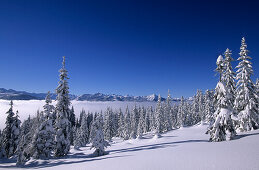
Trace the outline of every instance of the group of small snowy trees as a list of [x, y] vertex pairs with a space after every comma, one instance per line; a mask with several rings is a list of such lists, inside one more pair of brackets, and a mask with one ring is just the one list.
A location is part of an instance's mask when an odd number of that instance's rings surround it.
[[214, 121], [212, 125], [209, 130], [210, 136], [210, 141], [220, 141], [229, 140], [233, 138], [236, 134], [236, 130], [241, 131], [247, 131], [258, 128], [259, 123], [258, 100], [258, 79], [255, 85], [251, 79], [253, 72], [251, 60], [252, 58], [248, 56], [248, 52], [246, 43], [244, 38], [242, 38], [240, 50], [240, 57], [236, 60], [240, 61], [237, 67], [237, 73], [234, 72], [230, 63], [235, 60], [231, 57], [232, 53], [228, 48], [225, 52], [225, 58], [220, 55], [216, 61], [217, 67], [216, 71], [218, 71], [220, 75], [220, 78], [215, 90], [214, 99], [215, 104], [217, 109], [214, 114]]

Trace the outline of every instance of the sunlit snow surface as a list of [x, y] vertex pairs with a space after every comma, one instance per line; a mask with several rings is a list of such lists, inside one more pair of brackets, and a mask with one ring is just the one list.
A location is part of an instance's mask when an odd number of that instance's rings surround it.
[[[71, 102], [71, 104], [74, 108], [76, 116], [79, 117], [80, 112], [83, 108], [86, 112], [100, 112], [102, 109], [103, 113], [107, 108], [107, 107], [111, 107], [112, 109], [117, 110], [122, 107], [122, 111], [125, 112], [125, 110], [128, 105], [129, 109], [131, 109], [135, 104], [142, 107], [143, 106], [147, 107], [148, 106], [153, 106], [153, 107], [157, 104], [154, 102], [126, 102], [116, 101], [110, 102], [112, 101], [104, 102], [99, 102], [79, 101], [75, 101], [75, 100]], [[37, 110], [43, 111], [43, 106], [46, 102], [43, 100], [15, 100], [13, 101], [14, 105], [14, 112], [19, 111], [19, 115], [21, 120], [27, 119], [29, 115], [34, 116], [36, 115]], [[10, 107], [10, 105], [9, 107], [10, 101], [6, 100], [0, 100], [0, 129], [3, 129], [5, 126], [6, 113]], [[56, 101], [51, 104], [56, 105]]]
[[[110, 154], [99, 157], [92, 157], [93, 150], [89, 150], [89, 146], [81, 148], [80, 152], [72, 149], [70, 154], [66, 158], [45, 160], [31, 160], [27, 162], [25, 167], [33, 169], [54, 169], [69, 170], [73, 169], [82, 170], [158, 170], [238, 170], [259, 170], [259, 141], [259, 130], [240, 134], [239, 133], [235, 140], [223, 142], [208, 142], [209, 136], [204, 133], [206, 131], [207, 125], [197, 126], [187, 128], [183, 128], [163, 134], [161, 138], [153, 139], [151, 134], [145, 135], [143, 139], [124, 141], [115, 138], [111, 146], [106, 149]], [[1, 160], [0, 164], [0, 168], [16, 168], [15, 165], [14, 160]]]

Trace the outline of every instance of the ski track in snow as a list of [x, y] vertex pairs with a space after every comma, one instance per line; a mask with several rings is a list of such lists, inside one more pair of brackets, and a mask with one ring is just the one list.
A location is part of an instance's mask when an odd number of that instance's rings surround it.
[[[171, 169], [180, 170], [259, 170], [259, 141], [259, 130], [257, 130], [240, 134], [234, 140], [221, 142], [208, 142], [209, 135], [205, 134], [207, 126], [205, 125], [200, 125], [171, 131], [165, 134], [162, 134], [162, 137], [157, 139], [153, 139], [151, 134], [146, 134], [143, 139], [129, 140], [125, 141], [115, 138], [110, 147], [106, 148], [109, 154], [101, 157], [92, 157], [91, 154], [94, 151], [89, 149], [89, 145], [80, 149], [80, 152], [71, 148], [71, 153], [65, 158], [45, 160], [31, 160], [26, 163], [26, 168], [35, 169], [56, 169], [69, 170], [73, 169], [82, 170], [88, 169], [89, 170], [173, 170]], [[15, 160], [1, 160], [0, 165], [0, 169], [15, 168]]]

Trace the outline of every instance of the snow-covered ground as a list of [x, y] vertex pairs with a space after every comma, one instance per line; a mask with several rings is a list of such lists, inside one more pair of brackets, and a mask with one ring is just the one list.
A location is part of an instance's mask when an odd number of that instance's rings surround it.
[[[156, 102], [126, 102], [116, 101], [110, 102], [112, 101], [104, 102], [99, 102], [79, 101], [73, 100], [71, 103], [74, 108], [76, 116], [79, 117], [79, 112], [83, 109], [87, 112], [97, 112], [104, 111], [109, 107], [116, 110], [117, 109], [122, 108], [123, 112], [124, 112], [127, 106], [131, 109], [135, 104], [138, 106], [153, 106], [153, 108], [156, 104]], [[13, 101], [14, 105], [14, 111], [18, 110], [19, 111], [19, 115], [21, 120], [27, 119], [29, 115], [34, 116], [36, 115], [37, 110], [43, 110], [43, 105], [45, 104], [45, 100], [15, 100]], [[10, 107], [10, 105], [9, 107], [10, 101], [6, 100], [0, 100], [0, 129], [2, 129], [5, 127], [6, 113]], [[51, 104], [56, 105], [56, 101]]]
[[[180, 170], [259, 170], [259, 130], [238, 134], [235, 140], [220, 142], [208, 142], [209, 135], [204, 134], [207, 126], [196, 126], [174, 130], [162, 135], [162, 137], [157, 139], [153, 139], [151, 134], [144, 136], [144, 139], [138, 140], [121, 141], [120, 139], [115, 139], [111, 146], [106, 149], [110, 154], [99, 157], [92, 157], [91, 154], [94, 150], [89, 150], [89, 146], [82, 148], [79, 152], [71, 148], [71, 153], [66, 158], [36, 161], [32, 160], [26, 164], [26, 168], [37, 169], [56, 169], [69, 170], [73, 169], [82, 170], [86, 169], [89, 170], [173, 170], [171, 169]], [[0, 160], [0, 168], [16, 168], [15, 165], [14, 160]]]

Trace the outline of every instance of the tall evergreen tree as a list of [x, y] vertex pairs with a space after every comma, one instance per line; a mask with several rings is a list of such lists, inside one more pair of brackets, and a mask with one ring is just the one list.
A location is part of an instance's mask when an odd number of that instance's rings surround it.
[[231, 102], [232, 107], [234, 107], [235, 93], [235, 85], [236, 87], [235, 80], [235, 73], [232, 68], [231, 62], [235, 61], [234, 60], [231, 56], [232, 55], [231, 51], [227, 48], [224, 54], [225, 55], [224, 64], [223, 62], [224, 68], [224, 70], [222, 74], [223, 76], [223, 80], [222, 80], [226, 86], [226, 87], [229, 91], [228, 94], [230, 95], [229, 98]]
[[67, 71], [65, 67], [65, 57], [63, 57], [63, 59], [62, 68], [59, 70], [60, 74], [60, 79], [59, 84], [56, 90], [57, 95], [56, 114], [57, 116], [55, 125], [56, 127], [56, 137], [55, 135], [56, 142], [56, 146], [54, 151], [55, 157], [59, 157], [67, 155], [70, 149], [70, 137], [71, 125], [69, 120], [68, 119], [70, 102], [69, 95], [69, 89], [67, 79], [68, 81]]
[[131, 119], [129, 109], [127, 105], [124, 119], [124, 135], [123, 135], [125, 140], [128, 140], [130, 138], [131, 132]]
[[212, 124], [214, 120], [214, 111], [215, 113], [213, 102], [213, 91], [209, 90], [206, 90], [205, 95], [205, 112], [206, 122], [209, 122], [207, 123]]
[[150, 127], [150, 112], [151, 111], [147, 110], [145, 115], [144, 122], [144, 128], [143, 132], [146, 133], [150, 131], [151, 130]]
[[155, 115], [156, 119], [154, 120], [156, 120], [155, 125], [156, 129], [155, 127], [155, 135], [156, 137], [160, 137], [160, 135], [163, 131], [164, 127], [163, 126], [163, 119], [164, 121], [163, 114], [163, 110], [161, 101], [161, 97], [160, 94], [158, 98], [157, 105]]
[[138, 114], [139, 116], [138, 110], [136, 105], [135, 105], [132, 111], [131, 116], [131, 138], [134, 139], [137, 137], [137, 133], [138, 121]]
[[239, 130], [244, 131], [250, 130], [253, 128], [257, 128], [259, 123], [258, 114], [259, 114], [258, 109], [258, 101], [256, 97], [256, 89], [251, 79], [251, 75], [253, 74], [252, 64], [250, 60], [252, 59], [248, 54], [247, 46], [245, 40], [245, 38], [242, 38], [240, 50], [240, 54], [239, 52], [240, 57], [238, 59], [239, 63], [237, 67], [237, 72], [236, 79], [238, 80], [237, 85], [236, 91], [235, 106], [238, 112], [238, 116], [240, 120], [240, 125]]
[[178, 126], [178, 127], [182, 127], [186, 126], [186, 122], [187, 112], [185, 106], [185, 101], [183, 96], [182, 95], [180, 103], [178, 107], [178, 112], [177, 116], [178, 124], [177, 122]]
[[84, 111], [82, 114], [81, 121], [81, 125], [80, 127], [76, 129], [75, 133], [76, 133], [75, 137], [74, 148], [77, 149], [81, 147], [86, 146], [87, 142], [88, 144], [89, 139], [89, 135], [88, 122], [87, 118], [89, 117], [87, 115]]
[[168, 94], [165, 105], [164, 106], [164, 119], [165, 117], [164, 122], [164, 131], [170, 131], [172, 128], [172, 124], [171, 109], [171, 97], [170, 92], [168, 89]]
[[145, 126], [145, 110], [143, 106], [139, 114], [140, 116], [138, 124], [137, 134], [137, 138], [141, 139], [144, 132]]
[[5, 157], [9, 158], [14, 155], [17, 148], [18, 142], [18, 137], [20, 132], [19, 125], [19, 121], [18, 116], [15, 116], [13, 110], [13, 101], [11, 101], [10, 104], [10, 109], [6, 112], [7, 116], [5, 124], [6, 124], [6, 126], [3, 130], [2, 139], [2, 156]]
[[107, 108], [105, 115], [104, 126], [104, 136], [106, 140], [111, 141], [113, 136], [113, 130], [112, 132], [113, 124], [112, 112], [111, 108]]
[[217, 109], [214, 114], [215, 120], [213, 124], [209, 129], [210, 137], [209, 141], [219, 142], [220, 141], [230, 140], [234, 137], [236, 133], [233, 124], [231, 117], [233, 113], [233, 107], [231, 101], [230, 94], [229, 96], [229, 91], [222, 80], [222, 72], [223, 74], [224, 67], [220, 67], [219, 64], [222, 64], [218, 59], [216, 65], [221, 69], [216, 70], [220, 73], [220, 80], [217, 85], [215, 89], [215, 100], [217, 108]]
[[32, 140], [31, 150], [33, 158], [37, 159], [41, 159], [50, 158], [51, 154], [52, 151], [55, 145], [54, 137], [55, 131], [54, 133], [53, 123], [52, 125], [53, 121], [52, 112], [50, 103], [51, 103], [50, 97], [48, 94], [45, 101], [46, 103], [44, 106], [44, 116], [43, 114], [40, 118], [40, 124], [36, 131]]
[[118, 136], [122, 138], [124, 137], [125, 126], [124, 125], [124, 117], [121, 109], [120, 107], [118, 117], [119, 121], [118, 126]]
[[74, 110], [74, 108], [73, 105], [70, 111], [70, 115], [69, 119], [71, 123], [72, 128], [74, 125], [75, 127], [76, 120]]
[[149, 115], [150, 119], [149, 121], [150, 123], [150, 131], [155, 131], [156, 129], [156, 125], [155, 114], [151, 105], [148, 109], [148, 112], [150, 116]]

